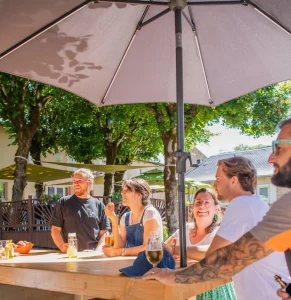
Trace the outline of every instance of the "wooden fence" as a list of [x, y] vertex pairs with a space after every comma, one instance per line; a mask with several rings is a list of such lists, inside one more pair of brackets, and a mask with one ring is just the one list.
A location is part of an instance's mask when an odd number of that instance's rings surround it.
[[[56, 247], [51, 237], [50, 227], [49, 222], [51, 218], [55, 203], [55, 202], [48, 203], [33, 199], [27, 199], [27, 200], [8, 202], [0, 202], [0, 239], [11, 239], [15, 242], [22, 240], [31, 241], [36, 247], [51, 248], [56, 248]], [[163, 221], [165, 221], [165, 200], [159, 199], [151, 199], [153, 206], [155, 206], [162, 216]], [[116, 213], [121, 217], [125, 212], [129, 211], [129, 208], [122, 205], [121, 202], [116, 202], [115, 207]], [[105, 203], [108, 203], [109, 197], [94, 197]]]

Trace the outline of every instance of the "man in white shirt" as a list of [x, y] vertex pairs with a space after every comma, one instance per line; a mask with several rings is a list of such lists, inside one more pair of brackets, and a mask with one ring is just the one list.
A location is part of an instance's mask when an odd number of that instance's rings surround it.
[[[229, 203], [220, 227], [208, 251], [208, 255], [218, 249], [229, 245], [235, 242], [246, 233], [260, 222], [269, 209], [269, 206], [258, 195], [254, 195], [257, 181], [256, 170], [250, 161], [242, 157], [233, 157], [219, 161], [214, 186], [218, 194], [219, 199], [228, 201]], [[270, 255], [260, 260], [249, 266], [237, 274], [233, 276], [233, 280], [237, 296], [239, 300], [249, 300], [247, 299], [257, 300], [280, 299], [276, 294], [278, 286], [274, 279], [274, 275], [277, 274], [286, 278], [289, 274], [285, 258], [283, 253], [275, 252]]]

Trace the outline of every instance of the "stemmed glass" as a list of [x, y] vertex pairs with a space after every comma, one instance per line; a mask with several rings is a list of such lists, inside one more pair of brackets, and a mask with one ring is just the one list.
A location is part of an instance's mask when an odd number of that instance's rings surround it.
[[157, 232], [151, 232], [149, 237], [147, 241], [146, 254], [147, 259], [153, 266], [153, 268], [156, 268], [158, 263], [162, 260], [163, 255], [163, 251], [161, 239]]

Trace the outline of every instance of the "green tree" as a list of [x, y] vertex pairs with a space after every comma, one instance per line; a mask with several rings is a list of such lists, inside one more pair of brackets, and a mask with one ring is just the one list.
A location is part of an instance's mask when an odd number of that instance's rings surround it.
[[[174, 103], [157, 103], [147, 105], [148, 110], [154, 115], [156, 122], [159, 134], [163, 143], [165, 164], [164, 171], [165, 201], [166, 199], [166, 215], [167, 225], [171, 235], [178, 227], [178, 210], [177, 195], [176, 164], [175, 153], [177, 149], [176, 104]], [[192, 145], [201, 142], [207, 142], [212, 134], [204, 128], [212, 118], [212, 114], [206, 114], [206, 110], [209, 109], [196, 105], [185, 105], [184, 111], [185, 113], [185, 145], [186, 149], [190, 149]]]
[[[49, 112], [46, 121], [46, 127], [50, 127], [50, 131], [46, 135], [46, 139], [50, 140], [55, 138], [57, 146], [78, 162], [82, 162], [91, 163], [93, 159], [100, 158], [106, 158], [106, 165], [114, 165], [118, 163], [124, 163], [129, 164], [135, 160], [141, 159], [143, 160], [156, 158], [161, 150], [161, 144], [157, 130], [153, 130], [153, 117], [146, 109], [144, 105], [121, 105], [102, 107], [98, 107], [87, 101], [71, 94], [66, 94], [61, 101], [55, 101], [46, 107]], [[113, 183], [113, 174], [105, 173], [104, 195], [107, 196], [111, 195]], [[51, 115], [55, 115], [54, 122], [51, 122]]]
[[[214, 108], [196, 105], [185, 105], [185, 144], [186, 150], [199, 142], [207, 142], [211, 134], [205, 130], [206, 125], [214, 127], [216, 123], [221, 122], [226, 126], [230, 128], [236, 128], [240, 130], [242, 134], [258, 137], [262, 135], [274, 134], [278, 122], [288, 117], [290, 110], [291, 81], [267, 87], [231, 101]], [[176, 113], [176, 104], [157, 103], [159, 104], [148, 104], [148, 109], [155, 117], [157, 125], [164, 147], [165, 164], [164, 173], [165, 194], [166, 202], [166, 216], [170, 234], [178, 227], [177, 191], [176, 170], [174, 154], [177, 150]]]
[[12, 200], [21, 200], [25, 186], [26, 186], [26, 168], [28, 156], [32, 140], [40, 125], [40, 115], [43, 108], [53, 97], [52, 89], [47, 85], [36, 82], [26, 79], [2, 73], [1, 72], [0, 77], [0, 124], [6, 129], [17, 145], [17, 150], [15, 154], [15, 158], [16, 168], [14, 174], [14, 182], [12, 194]]
[[240, 144], [235, 147], [234, 148], [235, 151], [243, 151], [247, 150], [258, 149], [263, 147], [267, 147], [266, 146], [261, 144], [252, 146], [244, 145], [245, 144]]

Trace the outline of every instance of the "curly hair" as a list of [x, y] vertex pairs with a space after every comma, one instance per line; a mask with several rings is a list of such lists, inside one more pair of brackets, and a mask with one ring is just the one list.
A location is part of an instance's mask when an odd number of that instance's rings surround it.
[[144, 180], [139, 178], [131, 178], [133, 179], [126, 180], [123, 182], [122, 187], [128, 187], [126, 188], [132, 192], [133, 191], [134, 191], [141, 194], [142, 196], [142, 205], [145, 206], [149, 204], [150, 204], [149, 195], [150, 197], [151, 190], [147, 181]]
[[91, 170], [89, 169], [83, 168], [81, 168], [77, 170], [73, 173], [73, 176], [78, 174], [80, 175], [86, 179], [92, 181], [94, 181], [94, 176]]
[[241, 186], [244, 191], [249, 191], [254, 195], [257, 184], [257, 174], [256, 170], [251, 161], [243, 157], [239, 156], [235, 156], [230, 158], [224, 159], [218, 161], [218, 166], [222, 166], [223, 171], [229, 179], [235, 175], [238, 179]]

